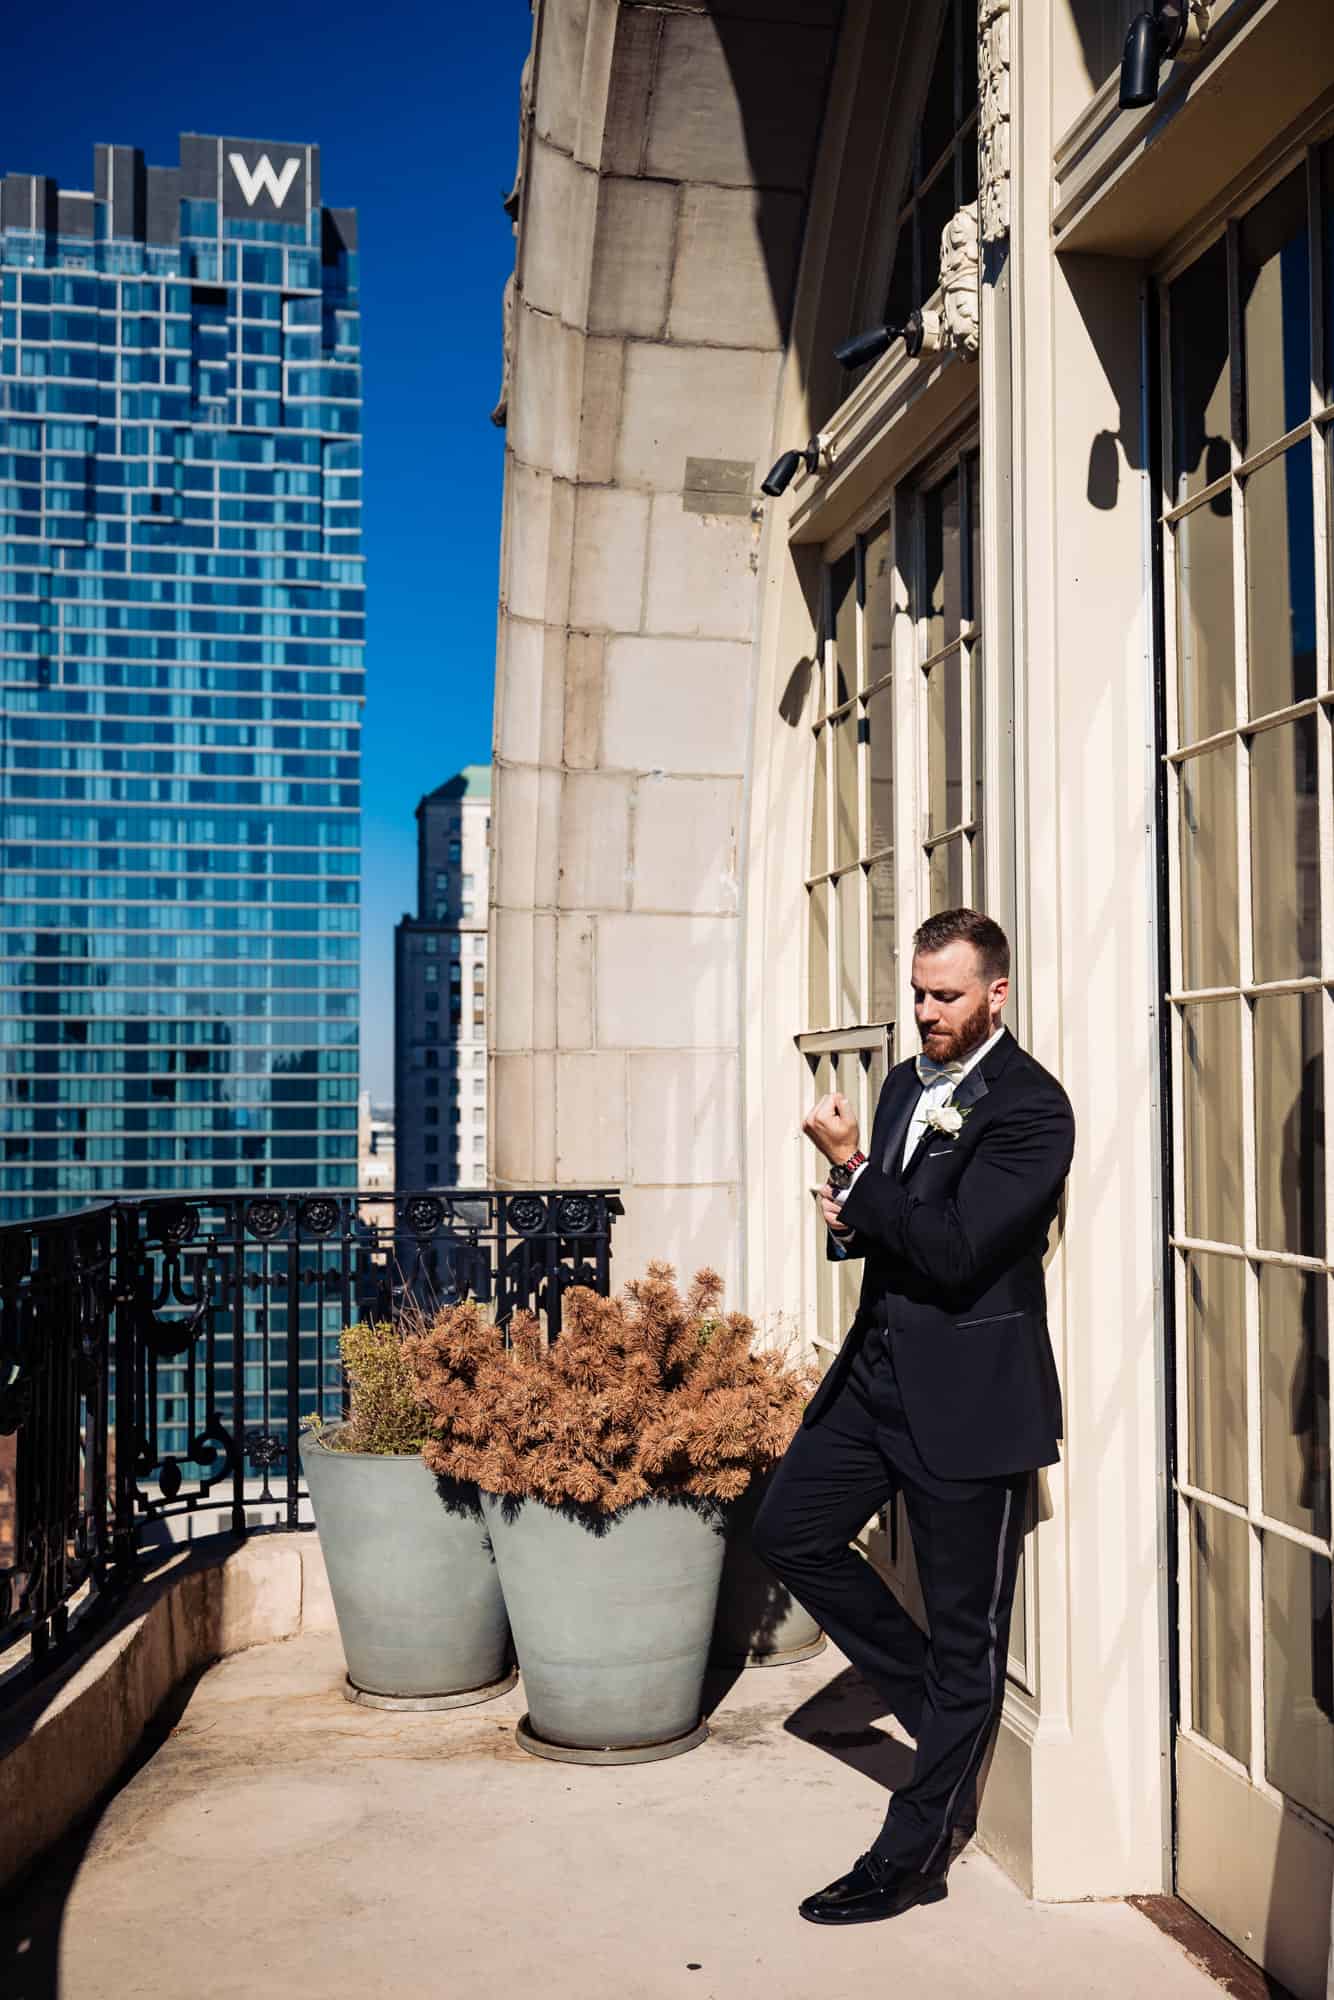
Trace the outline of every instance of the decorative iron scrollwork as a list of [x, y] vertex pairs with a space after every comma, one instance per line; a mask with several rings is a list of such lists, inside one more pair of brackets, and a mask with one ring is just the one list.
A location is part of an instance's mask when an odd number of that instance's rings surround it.
[[203, 1476], [208, 1482], [216, 1482], [224, 1472], [234, 1469], [236, 1461], [236, 1445], [232, 1435], [221, 1422], [218, 1413], [213, 1411], [206, 1425], [191, 1441], [188, 1456], [193, 1463], [203, 1466], [215, 1455], [221, 1454], [223, 1462], [222, 1467], [211, 1467]]
[[409, 1225], [417, 1236], [422, 1237], [432, 1234], [440, 1227], [444, 1217], [444, 1206], [436, 1197], [423, 1195], [410, 1198], [406, 1205], [405, 1214]]
[[160, 1237], [162, 1241], [178, 1248], [194, 1239], [198, 1230], [198, 1217], [196, 1211], [186, 1202], [154, 1204], [149, 1208], [147, 1217], [149, 1233]]
[[266, 1472], [285, 1462], [287, 1454], [286, 1442], [280, 1435], [260, 1429], [250, 1429], [244, 1435], [244, 1455], [251, 1465]]
[[140, 1336], [150, 1353], [160, 1361], [172, 1360], [188, 1354], [204, 1328], [207, 1314], [212, 1301], [212, 1286], [210, 1273], [202, 1274], [199, 1297], [191, 1312], [180, 1319], [168, 1319], [153, 1311], [147, 1299], [141, 1294], [138, 1300], [137, 1320]]
[[520, 1194], [509, 1201], [506, 1212], [509, 1224], [518, 1234], [532, 1235], [544, 1230], [547, 1220], [547, 1204], [539, 1194]]
[[328, 1197], [313, 1197], [301, 1203], [298, 1213], [300, 1229], [306, 1234], [318, 1237], [328, 1236], [334, 1229], [339, 1221], [339, 1205]]
[[170, 1501], [175, 1499], [180, 1490], [182, 1482], [182, 1467], [175, 1457], [168, 1457], [163, 1460], [158, 1473], [158, 1482], [159, 1488], [165, 1499]]
[[267, 1241], [276, 1236], [282, 1227], [284, 1219], [284, 1209], [282, 1204], [269, 1200], [256, 1200], [249, 1203], [245, 1211], [245, 1227], [251, 1235], [262, 1241]]
[[563, 1235], [579, 1236], [587, 1234], [593, 1229], [595, 1221], [595, 1204], [591, 1197], [577, 1194], [562, 1196], [558, 1203], [556, 1216], [557, 1226]]

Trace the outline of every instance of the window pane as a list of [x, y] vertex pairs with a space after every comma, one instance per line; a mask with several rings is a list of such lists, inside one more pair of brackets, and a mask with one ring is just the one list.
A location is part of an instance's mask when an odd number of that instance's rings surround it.
[[861, 868], [854, 868], [838, 879], [837, 890], [839, 929], [839, 982], [837, 1020], [840, 1025], [853, 1025], [864, 1019], [861, 976], [862, 876]]
[[870, 831], [867, 851], [873, 853], [892, 848], [894, 840], [893, 695], [892, 684], [888, 684], [866, 701], [865, 729], [868, 742]]
[[864, 596], [863, 628], [866, 657], [866, 683], [869, 687], [889, 675], [892, 668], [892, 647], [895, 610], [895, 571], [892, 516], [886, 515], [866, 539], [863, 552]]
[[1239, 283], [1243, 316], [1246, 396], [1246, 451], [1251, 452], [1305, 420], [1310, 415], [1310, 278], [1304, 167], [1293, 174], [1246, 215], [1240, 225]]
[[985, 838], [981, 827], [969, 837], [971, 857], [971, 886], [967, 893], [969, 902], [973, 908], [985, 910], [987, 905]]
[[1189, 1388], [1188, 1471], [1190, 1482], [1239, 1504], [1245, 1504], [1247, 1487], [1245, 1302], [1246, 1264], [1239, 1259], [1193, 1254], [1184, 1257], [1186, 1358]]
[[1331, 1581], [1329, 1560], [1267, 1534], [1263, 1546], [1263, 1583], [1265, 1626], [1265, 1696], [1266, 1772], [1272, 1784], [1326, 1822], [1334, 1822], [1334, 1653], [1331, 1643]]
[[982, 579], [981, 560], [979, 457], [975, 453], [965, 461], [964, 469], [967, 485], [969, 536], [968, 565], [964, 594], [964, 616], [973, 621], [980, 620]]
[[834, 672], [831, 706], [837, 707], [850, 698], [857, 685], [856, 666], [856, 564], [855, 549], [850, 551], [830, 568], [831, 624], [833, 632]]
[[1192, 1505], [1193, 1718], [1196, 1731], [1244, 1763], [1250, 1756], [1250, 1713], [1248, 1528], [1244, 1522], [1206, 1506]]
[[810, 875], [818, 875], [828, 870], [828, 728], [817, 729], [815, 740], [815, 763], [812, 808]]
[[1181, 923], [1183, 977], [1187, 987], [1195, 990], [1239, 983], [1239, 940], [1235, 741], [1186, 761], [1180, 768]]
[[1261, 1265], [1259, 1283], [1262, 1390], [1262, 1456], [1264, 1508], [1269, 1515], [1313, 1535], [1327, 1537], [1330, 1532], [1328, 1281], [1324, 1273], [1303, 1272], [1284, 1265]]
[[972, 733], [971, 745], [973, 790], [972, 817], [980, 828], [982, 823], [985, 767], [985, 692], [983, 643], [979, 638], [970, 649], [970, 690]]
[[955, 66], [956, 8], [952, 1], [944, 11], [941, 35], [924, 105], [921, 126], [921, 172], [925, 175], [949, 144], [955, 130], [955, 111], [954, 96]]
[[1257, 717], [1315, 694], [1315, 574], [1310, 442], [1305, 440], [1246, 480], [1245, 501], [1250, 708]]
[[928, 759], [928, 836], [935, 835], [961, 823], [963, 818], [962, 775], [962, 701], [960, 656], [957, 649], [929, 672], [927, 693]]
[[807, 1018], [810, 1029], [823, 1029], [830, 1026], [829, 906], [830, 890], [828, 883], [821, 883], [809, 890], [808, 973], [808, 997]]
[[922, 261], [921, 290], [923, 300], [938, 290], [940, 280], [941, 242], [943, 232], [955, 212], [954, 181], [952, 169], [948, 165], [928, 191], [921, 196], [918, 210]]
[[1322, 995], [1317, 992], [1258, 999], [1254, 1009], [1258, 1236], [1262, 1247], [1315, 1256], [1322, 1254], [1324, 1242], [1324, 1142], [1322, 1117]]
[[963, 882], [962, 835], [940, 843], [930, 852], [930, 884], [931, 913], [961, 907], [964, 895]]
[[1186, 1234], [1203, 1240], [1241, 1244], [1243, 1240], [1240, 1042], [1240, 1001], [1207, 1002], [1183, 1008], [1185, 1218]]
[[957, 472], [924, 496], [925, 607], [926, 611], [926, 656], [940, 652], [959, 632], [962, 584], [960, 530], [959, 484]]
[[835, 788], [835, 843], [834, 866], [841, 868], [858, 859], [857, 732], [857, 717], [855, 711], [849, 711], [829, 725], [832, 732]]
[[1171, 349], [1174, 458], [1174, 496], [1177, 504], [1227, 472], [1230, 462], [1229, 379], [1229, 322], [1226, 241], [1221, 237], [1170, 287]]
[[1255, 979], [1262, 983], [1319, 973], [1320, 940], [1316, 717], [1306, 716], [1289, 725], [1262, 732], [1252, 738], [1250, 760]]
[[1178, 607], [1179, 692], [1179, 743], [1183, 747], [1235, 726], [1235, 662], [1231, 498], [1225, 491], [1179, 522], [1175, 530]]
[[873, 863], [869, 870], [870, 928], [870, 1019], [874, 1021], [890, 1021], [894, 1019], [897, 1002], [895, 895], [892, 858]]

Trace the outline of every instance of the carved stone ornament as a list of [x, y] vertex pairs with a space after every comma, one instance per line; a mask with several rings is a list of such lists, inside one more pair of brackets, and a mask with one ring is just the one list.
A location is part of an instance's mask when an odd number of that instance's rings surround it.
[[944, 343], [973, 358], [978, 352], [980, 255], [978, 210], [976, 203], [965, 206], [953, 215], [942, 233], [940, 271]]
[[514, 178], [510, 191], [502, 198], [502, 207], [511, 220], [517, 236], [522, 194], [526, 175], [533, 107], [532, 68], [532, 54], [531, 49], [522, 67], [519, 96], [519, 128], [518, 151]]
[[1010, 26], [1011, 0], [979, 0], [979, 41], [978, 64], [979, 100], [978, 146], [980, 232], [982, 243], [1002, 242], [1010, 230]]
[[499, 398], [491, 413], [491, 422], [499, 428], [506, 427], [511, 386], [513, 360], [516, 281], [514, 271], [507, 277], [502, 301], [502, 377]]
[[956, 211], [942, 231], [940, 254], [940, 309], [922, 308], [922, 348], [930, 353], [950, 349], [971, 360], [977, 357], [979, 337], [980, 246], [976, 203]]

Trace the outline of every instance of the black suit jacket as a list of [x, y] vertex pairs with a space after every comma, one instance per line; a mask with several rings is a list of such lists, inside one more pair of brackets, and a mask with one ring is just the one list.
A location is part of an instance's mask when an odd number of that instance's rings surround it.
[[1056, 1461], [1062, 1429], [1061, 1394], [1047, 1330], [1043, 1258], [1073, 1153], [1074, 1119], [1065, 1091], [1007, 1032], [958, 1086], [951, 1102], [967, 1113], [954, 1139], [929, 1128], [902, 1169], [905, 1134], [920, 1091], [913, 1061], [901, 1062], [888, 1075], [877, 1107], [867, 1161], [844, 1203], [841, 1220], [855, 1233], [843, 1242], [848, 1254], [867, 1259], [858, 1311], [846, 1341], [804, 1414], [805, 1424], [817, 1422], [839, 1391], [859, 1345], [873, 1327], [887, 1328], [904, 1408], [922, 1462], [938, 1477], [967, 1479], [1017, 1473]]

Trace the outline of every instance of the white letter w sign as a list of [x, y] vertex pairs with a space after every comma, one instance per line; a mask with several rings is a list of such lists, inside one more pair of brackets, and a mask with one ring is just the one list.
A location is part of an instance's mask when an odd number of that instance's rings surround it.
[[288, 157], [284, 162], [280, 172], [275, 170], [267, 154], [262, 154], [252, 170], [239, 153], [230, 153], [229, 163], [237, 179], [247, 206], [253, 206], [260, 192], [266, 190], [275, 207], [281, 207], [285, 201], [301, 165], [299, 156]]

